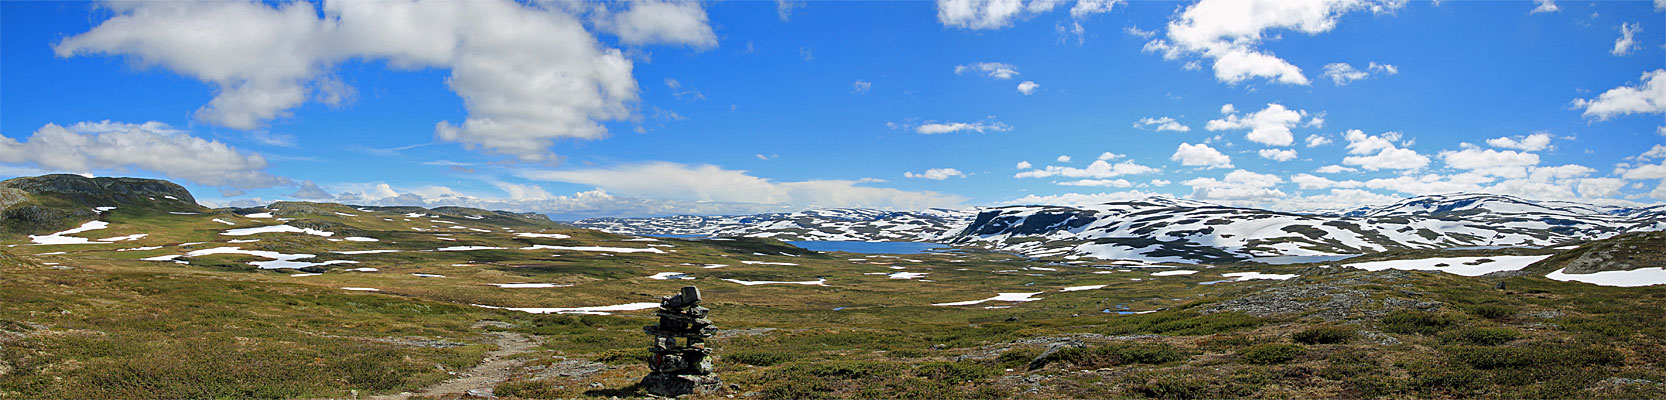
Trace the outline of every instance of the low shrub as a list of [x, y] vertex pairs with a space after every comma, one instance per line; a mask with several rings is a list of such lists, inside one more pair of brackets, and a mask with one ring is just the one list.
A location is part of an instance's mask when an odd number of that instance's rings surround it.
[[1310, 345], [1317, 344], [1335, 344], [1344, 343], [1352, 339], [1356, 336], [1355, 330], [1351, 328], [1338, 326], [1317, 326], [1295, 333], [1291, 338], [1297, 342]]
[[1293, 360], [1304, 354], [1305, 350], [1300, 345], [1277, 343], [1270, 343], [1250, 347], [1239, 354], [1239, 360], [1248, 364], [1271, 365], [1282, 364]]
[[1391, 333], [1410, 334], [1434, 334], [1446, 329], [1457, 322], [1457, 318], [1446, 314], [1434, 312], [1407, 310], [1399, 310], [1382, 317], [1383, 330]]
[[1470, 307], [1468, 311], [1472, 314], [1485, 318], [1494, 319], [1500, 319], [1512, 316], [1516, 313], [1516, 309], [1513, 307], [1495, 304], [1484, 304]]
[[1441, 335], [1441, 340], [1446, 343], [1454, 343], [1491, 346], [1504, 344], [1520, 338], [1522, 334], [1512, 329], [1506, 328], [1491, 328], [1475, 327], [1446, 332]]
[[1163, 343], [1151, 344], [1127, 343], [1115, 343], [1081, 348], [1067, 348], [1048, 356], [1044, 361], [1050, 362], [1055, 361], [1066, 362], [1081, 368], [1097, 368], [1130, 364], [1161, 364], [1185, 360], [1189, 357], [1188, 353], [1171, 345]]

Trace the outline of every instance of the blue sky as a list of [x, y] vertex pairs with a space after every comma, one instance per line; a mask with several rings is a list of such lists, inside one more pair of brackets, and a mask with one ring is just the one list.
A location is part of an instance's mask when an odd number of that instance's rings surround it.
[[1155, 2], [946, 0], [937, 2], [489, 2], [236, 3], [184, 2], [145, 3], [2, 2], [0, 14], [0, 177], [62, 172], [164, 178], [185, 184], [207, 205], [253, 205], [286, 199], [372, 204], [461, 205], [551, 213], [558, 218], [779, 211], [818, 207], [926, 208], [1040, 203], [1077, 204], [1165, 195], [1233, 205], [1299, 210], [1386, 203], [1408, 196], [1463, 191], [1602, 203], [1656, 203], [1666, 198], [1666, 27], [1662, 1], [1546, 2], [1379, 2], [1352, 0]]

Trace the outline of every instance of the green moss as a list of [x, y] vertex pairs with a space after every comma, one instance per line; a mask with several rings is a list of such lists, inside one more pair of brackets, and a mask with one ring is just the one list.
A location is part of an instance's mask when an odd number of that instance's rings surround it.
[[1434, 312], [1409, 310], [1399, 310], [1382, 317], [1383, 330], [1391, 333], [1412, 334], [1434, 334], [1446, 329], [1453, 325], [1457, 322], [1457, 318], [1447, 314]]

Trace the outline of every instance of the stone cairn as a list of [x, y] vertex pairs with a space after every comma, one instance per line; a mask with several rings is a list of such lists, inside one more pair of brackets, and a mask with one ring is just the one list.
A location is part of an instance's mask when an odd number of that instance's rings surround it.
[[[697, 287], [689, 286], [681, 289], [679, 294], [663, 298], [657, 311], [658, 325], [644, 326], [645, 333], [653, 337], [654, 343], [650, 350], [653, 354], [648, 363], [652, 372], [642, 380], [641, 385], [648, 393], [666, 397], [674, 397], [686, 394], [712, 394], [721, 389], [721, 381], [713, 372], [711, 349], [705, 347], [705, 340], [716, 333], [717, 329], [707, 317], [709, 309], [699, 306], [702, 299]], [[678, 338], [684, 339], [682, 345], [678, 345]]]

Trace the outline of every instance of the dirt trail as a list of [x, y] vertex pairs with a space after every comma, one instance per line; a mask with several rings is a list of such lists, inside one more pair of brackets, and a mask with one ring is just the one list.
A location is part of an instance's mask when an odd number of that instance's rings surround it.
[[[471, 389], [481, 389], [488, 390], [510, 377], [512, 371], [522, 363], [509, 357], [513, 355], [527, 352], [532, 350], [540, 344], [520, 333], [499, 331], [486, 333], [494, 338], [490, 341], [498, 346], [497, 350], [491, 351], [481, 363], [451, 379], [423, 389], [415, 393], [407, 392], [392, 395], [367, 397], [376, 400], [404, 400], [417, 395], [432, 397], [448, 398], [466, 395]], [[476, 324], [477, 329], [483, 324]]]

